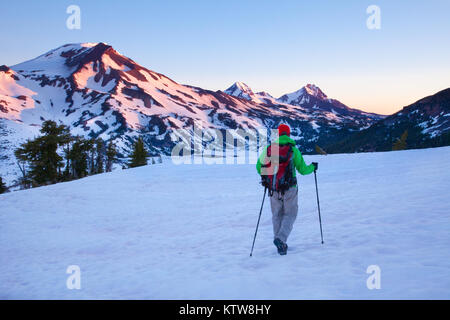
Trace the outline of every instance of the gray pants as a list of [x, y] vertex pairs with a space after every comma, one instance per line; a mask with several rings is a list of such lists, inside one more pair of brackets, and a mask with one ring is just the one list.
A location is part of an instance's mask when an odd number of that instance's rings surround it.
[[295, 221], [297, 216], [298, 208], [298, 187], [293, 187], [286, 191], [284, 195], [281, 195], [281, 193], [274, 192], [270, 198], [271, 202], [272, 218], [274, 234], [274, 238], [278, 238], [284, 242], [286, 242], [288, 237], [292, 230]]

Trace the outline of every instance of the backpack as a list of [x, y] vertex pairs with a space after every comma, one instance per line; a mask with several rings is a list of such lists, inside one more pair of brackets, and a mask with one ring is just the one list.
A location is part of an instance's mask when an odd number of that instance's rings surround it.
[[283, 195], [290, 187], [294, 186], [297, 182], [296, 178], [293, 173], [294, 168], [293, 159], [294, 152], [292, 144], [275, 144], [275, 143], [268, 146], [265, 161], [261, 166], [262, 170], [261, 172], [262, 184], [265, 187], [269, 190], [269, 195], [272, 196], [274, 191], [279, 192]]

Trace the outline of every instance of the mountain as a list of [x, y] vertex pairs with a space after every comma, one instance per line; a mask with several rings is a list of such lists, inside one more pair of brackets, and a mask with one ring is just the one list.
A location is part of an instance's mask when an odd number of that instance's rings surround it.
[[327, 98], [327, 96], [320, 88], [313, 84], [307, 84], [307, 85], [296, 91], [282, 96], [277, 99], [280, 102], [300, 106], [313, 110], [319, 110], [325, 112], [331, 112], [342, 118], [348, 117], [353, 120], [359, 120], [362, 124], [367, 118], [371, 120], [366, 122], [366, 127], [370, 126], [373, 122], [372, 120], [379, 120], [384, 118], [384, 116], [372, 113], [368, 113], [357, 109], [350, 108], [336, 99]]
[[364, 113], [344, 113], [345, 108], [326, 108], [325, 103], [316, 108], [307, 103], [290, 104], [279, 101], [266, 93], [255, 93], [243, 83], [237, 83], [225, 91], [213, 91], [178, 83], [164, 75], [143, 67], [105, 43], [83, 43], [79, 44], [67, 44], [52, 50], [34, 59], [12, 66], [0, 66], [0, 158], [2, 163], [0, 175], [17, 173], [13, 151], [19, 143], [38, 134], [38, 130], [42, 122], [49, 119], [70, 126], [72, 133], [89, 137], [100, 137], [106, 140], [113, 140], [118, 146], [121, 156], [127, 153], [133, 141], [141, 135], [152, 154], [170, 154], [176, 140], [172, 133], [177, 129], [193, 130], [194, 122], [204, 128], [227, 129], [242, 129], [273, 128], [283, 121], [293, 128], [292, 135], [304, 152], [313, 152], [315, 144], [324, 141], [336, 141], [375, 122], [382, 116]]
[[262, 92], [254, 93], [252, 89], [249, 86], [242, 82], [235, 82], [234, 84], [224, 91], [226, 93], [232, 96], [242, 99], [254, 102], [260, 104], [276, 105], [279, 102], [272, 96], [266, 92]]
[[258, 99], [257, 95], [254, 94], [252, 90], [249, 86], [242, 82], [235, 82], [234, 84], [224, 91], [226, 93], [232, 96], [233, 96], [247, 100], [252, 101], [259, 103], [262, 101]]
[[260, 104], [267, 104], [271, 105], [276, 104], [276, 99], [267, 92], [262, 92], [254, 93], [252, 89], [246, 84], [242, 82], [236, 82], [223, 92], [227, 93], [229, 95], [246, 100], [254, 102]]
[[244, 83], [240, 82], [235, 82], [232, 86], [225, 90], [224, 92], [230, 95], [253, 102], [266, 104], [274, 106], [285, 106], [285, 105], [302, 107], [307, 113], [326, 114], [328, 119], [335, 116], [345, 123], [346, 118], [348, 123], [357, 122], [361, 128], [367, 128], [373, 123], [384, 118], [385, 116], [372, 113], [368, 113], [357, 109], [352, 109], [335, 99], [330, 99], [320, 88], [313, 84], [308, 84], [296, 91], [288, 94], [283, 95], [277, 99], [265, 92], [254, 93], [250, 87]]
[[375, 123], [369, 128], [353, 134], [338, 142], [327, 146], [326, 149], [329, 152], [353, 152], [376, 151], [384, 151], [391, 150], [394, 142], [398, 140], [403, 133], [407, 132], [406, 146], [408, 149], [413, 148], [419, 148], [443, 146], [450, 145], [450, 87], [437, 93], [419, 100], [396, 113], [385, 118]]
[[302, 104], [312, 97], [316, 98], [319, 100], [325, 100], [329, 98], [325, 95], [321, 89], [313, 84], [307, 84], [307, 85], [296, 91], [282, 96], [277, 99], [281, 102], [297, 105], [301, 105]]

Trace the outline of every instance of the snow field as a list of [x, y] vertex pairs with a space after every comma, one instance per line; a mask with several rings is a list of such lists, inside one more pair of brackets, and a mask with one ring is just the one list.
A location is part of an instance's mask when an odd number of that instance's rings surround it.
[[[174, 165], [167, 160], [162, 164], [97, 175], [71, 182], [0, 195], [0, 298], [5, 299], [344, 299], [450, 299], [450, 205], [448, 201], [448, 190], [450, 182], [450, 147], [442, 148], [381, 153], [305, 156], [305, 162], [319, 161], [318, 180], [325, 243], [321, 245], [314, 181], [314, 175], [299, 176], [299, 214], [288, 242], [289, 250], [287, 256], [279, 256], [273, 243], [269, 198], [266, 199], [253, 255], [249, 255], [263, 193], [254, 165]], [[66, 286], [68, 265], [78, 265], [81, 270], [81, 290], [69, 290]], [[381, 290], [368, 290], [366, 268], [377, 264], [381, 270]]]

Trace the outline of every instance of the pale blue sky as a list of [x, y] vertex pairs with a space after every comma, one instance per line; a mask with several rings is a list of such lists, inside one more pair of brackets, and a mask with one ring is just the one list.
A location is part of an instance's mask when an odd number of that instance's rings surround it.
[[[109, 0], [83, 1], [79, 0], [29, 1], [17, 0], [13, 2], [1, 1], [0, 33], [1, 39], [0, 64], [12, 65], [35, 57], [62, 44], [77, 42], [107, 42], [120, 52], [146, 67], [166, 75], [178, 82], [214, 90], [225, 89], [235, 81], [245, 82], [256, 91], [266, 91], [277, 97], [285, 93], [297, 90], [308, 82], [320, 86], [326, 94], [352, 107], [385, 114], [392, 113], [422, 97], [450, 87], [450, 1], [442, 0], [418, 1], [375, 0], [333, 1], [269, 0], [187, 1], [119, 1]], [[381, 30], [369, 30], [366, 26], [366, 8], [373, 3], [381, 8]], [[81, 8], [81, 30], [66, 29], [66, 8], [73, 3]]]

